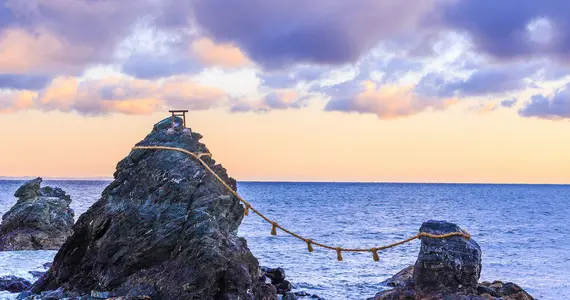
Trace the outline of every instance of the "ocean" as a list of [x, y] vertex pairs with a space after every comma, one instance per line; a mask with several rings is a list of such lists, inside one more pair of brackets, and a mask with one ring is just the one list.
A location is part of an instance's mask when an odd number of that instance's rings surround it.
[[[273, 182], [239, 182], [237, 191], [256, 208], [286, 228], [319, 242], [346, 247], [370, 247], [383, 245], [415, 235], [423, 222], [430, 219], [454, 222], [469, 232], [482, 248], [483, 258], [482, 280], [499, 280], [517, 283], [538, 299], [570, 299], [570, 185], [513, 185], [370, 183], [295, 183]], [[263, 266], [284, 267], [288, 279], [299, 289], [330, 299], [365, 299], [386, 288], [380, 283], [405, 267], [415, 262], [419, 249], [419, 240], [380, 253], [380, 261], [375, 263], [369, 253], [343, 253], [343, 262], [337, 262], [335, 252], [318, 248], [312, 253], [307, 253], [306, 244], [281, 232], [276, 236], [270, 236], [271, 226], [254, 214], [245, 217], [238, 234], [246, 238], [250, 248]], [[31, 279], [30, 270], [43, 270], [42, 264], [53, 260], [56, 251], [22, 251], [18, 252], [0, 252], [0, 276], [10, 274]], [[72, 196], [72, 207], [78, 217], [96, 200], [109, 181], [44, 181], [43, 185], [60, 186]], [[0, 214], [4, 213], [15, 203], [14, 192], [24, 181], [0, 181]], [[13, 299], [14, 295], [0, 294], [0, 299]]]

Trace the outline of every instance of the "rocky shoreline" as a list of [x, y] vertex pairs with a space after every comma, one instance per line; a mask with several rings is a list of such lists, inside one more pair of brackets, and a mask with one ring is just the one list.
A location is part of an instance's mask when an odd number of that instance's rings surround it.
[[[31, 275], [38, 279], [33, 283], [13, 276], [0, 277], [0, 290], [20, 293], [18, 299], [237, 299], [264, 300], [323, 299], [316, 295], [297, 290], [285, 275], [285, 269], [261, 267], [249, 249], [246, 240], [236, 235], [244, 214], [244, 206], [194, 159], [177, 151], [135, 150], [118, 163], [113, 182], [104, 190], [100, 198], [73, 225], [73, 212], [69, 207], [71, 199], [62, 189], [40, 188], [41, 177], [26, 183], [16, 192], [17, 204], [4, 216], [0, 233], [0, 246], [7, 250], [30, 249], [54, 249], [59, 251], [45, 273], [38, 272]], [[421, 247], [416, 263], [400, 272], [384, 283], [394, 289], [380, 292], [369, 300], [408, 299], [485, 299], [528, 300], [535, 299], [515, 284], [499, 282], [479, 282], [482, 265], [480, 247], [474, 239], [457, 236], [441, 239], [421, 236]], [[154, 126], [152, 130], [137, 146], [165, 146], [181, 148], [192, 152], [209, 153], [207, 147], [199, 141], [203, 136], [182, 126], [182, 120], [177, 118], [175, 126], [171, 127], [171, 119], [167, 118]], [[419, 232], [438, 234], [463, 231], [459, 226], [444, 221], [426, 221]], [[204, 157], [204, 161], [230, 186], [236, 191], [236, 181], [228, 175], [225, 169], [212, 158]]]

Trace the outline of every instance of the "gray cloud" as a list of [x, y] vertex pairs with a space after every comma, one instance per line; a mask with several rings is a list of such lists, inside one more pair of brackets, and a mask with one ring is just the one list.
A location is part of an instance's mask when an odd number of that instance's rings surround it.
[[9, 74], [0, 74], [0, 89], [7, 89], [30, 90], [38, 90], [42, 88], [48, 84], [51, 78], [44, 76], [31, 75]]
[[557, 91], [553, 96], [549, 98], [543, 95], [539, 94], [532, 96], [529, 102], [525, 103], [524, 107], [519, 110], [519, 115], [523, 117], [534, 117], [544, 119], [570, 119], [570, 83], [567, 86]]
[[500, 105], [503, 107], [510, 108], [517, 104], [517, 101], [519, 101], [515, 98], [511, 98], [513, 99], [507, 99], [500, 102]]

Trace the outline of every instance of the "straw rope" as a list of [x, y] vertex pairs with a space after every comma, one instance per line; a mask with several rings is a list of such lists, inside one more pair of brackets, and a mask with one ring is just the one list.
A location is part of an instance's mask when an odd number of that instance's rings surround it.
[[304, 237], [283, 227], [276, 222], [270, 219], [256, 209], [247, 201], [238, 194], [221, 178], [212, 170], [208, 164], [201, 159], [204, 156], [212, 157], [210, 153], [194, 153], [187, 150], [175, 147], [159, 146], [136, 146], [131, 150], [166, 150], [182, 152], [194, 158], [226, 188], [230, 192], [240, 201], [244, 204], [245, 208], [244, 215], [248, 216], [250, 210], [261, 217], [265, 221], [272, 225], [271, 235], [277, 235], [277, 229], [305, 242], [310, 253], [314, 251], [313, 245], [327, 249], [336, 251], [338, 261], [342, 261], [342, 252], [371, 252], [373, 256], [373, 261], [379, 261], [378, 251], [389, 249], [412, 241], [424, 237], [439, 239], [443, 239], [456, 236], [462, 237], [466, 239], [470, 239], [471, 235], [465, 232], [453, 232], [439, 235], [422, 232], [403, 240], [387, 245], [370, 248], [349, 248], [337, 247], [313, 241], [312, 239]]

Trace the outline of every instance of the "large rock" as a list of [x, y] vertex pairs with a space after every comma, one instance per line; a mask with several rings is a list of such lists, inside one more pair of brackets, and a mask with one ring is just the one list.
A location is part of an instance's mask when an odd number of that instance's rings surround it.
[[[452, 237], [441, 239], [426, 237], [421, 237], [421, 248], [416, 262], [414, 267], [413, 276], [416, 290], [422, 292], [430, 292], [434, 291], [445, 292], [455, 292], [477, 287], [477, 283], [480, 276], [481, 268], [481, 250], [475, 239], [466, 239], [460, 236]], [[445, 221], [432, 221], [430, 220], [421, 225], [420, 232], [438, 235], [455, 232], [464, 232], [459, 226]]]
[[4, 251], [23, 250], [55, 250], [59, 249], [66, 239], [72, 232], [72, 228], [74, 221], [74, 211], [70, 208], [71, 198], [61, 188], [40, 187], [42, 180], [40, 177], [27, 182], [18, 189], [14, 195], [19, 198], [16, 203], [2, 218], [2, 222], [0, 226], [0, 250]]
[[[238, 200], [195, 159], [181, 152], [164, 150], [135, 150], [118, 163], [113, 182], [103, 191], [102, 196], [89, 210], [80, 217], [73, 228], [74, 232], [57, 254], [51, 269], [31, 288], [34, 293], [62, 288], [68, 293], [91, 294], [91, 291], [104, 292], [117, 296], [146, 296], [157, 299], [277, 299], [275, 288], [259, 280], [260, 274], [258, 262], [249, 250], [245, 239], [235, 236], [243, 217], [244, 209]], [[151, 133], [137, 145], [142, 146], [156, 145], [178, 147], [193, 152], [209, 152], [205, 145], [199, 142], [201, 135], [182, 128], [178, 125], [171, 131], [170, 117], [155, 125]], [[236, 190], [236, 181], [228, 176], [225, 169], [211, 158], [203, 157], [204, 161], [229, 185]]]

